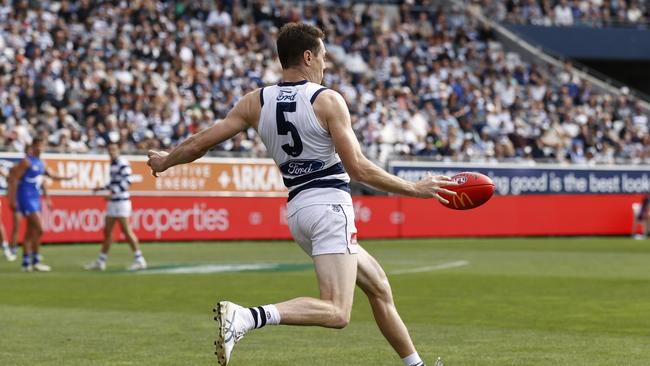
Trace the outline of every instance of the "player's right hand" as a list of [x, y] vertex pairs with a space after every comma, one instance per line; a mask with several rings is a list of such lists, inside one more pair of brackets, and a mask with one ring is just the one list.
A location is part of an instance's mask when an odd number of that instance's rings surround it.
[[459, 185], [449, 177], [441, 175], [435, 176], [428, 174], [419, 181], [415, 183], [416, 193], [416, 197], [421, 198], [434, 198], [442, 203], [449, 204], [448, 200], [440, 196], [439, 193], [444, 193], [450, 196], [455, 196], [456, 192], [443, 188], [443, 187]]
[[148, 155], [147, 153], [148, 158], [147, 165], [151, 168], [153, 177], [158, 177], [158, 173], [160, 173], [166, 170], [165, 163], [166, 157], [168, 153], [163, 151], [149, 150]]

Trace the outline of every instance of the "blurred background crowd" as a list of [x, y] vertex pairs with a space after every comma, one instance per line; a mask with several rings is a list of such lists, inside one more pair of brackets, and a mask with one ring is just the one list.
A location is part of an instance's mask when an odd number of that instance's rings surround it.
[[480, 7], [485, 14], [497, 20], [517, 24], [529, 24], [543, 26], [572, 26], [576, 25], [600, 27], [610, 25], [639, 26], [647, 27], [650, 14], [650, 3], [646, 0], [505, 0], [468, 0], [466, 1]]
[[[597, 92], [586, 80], [581, 80], [568, 62], [558, 69], [528, 64], [495, 41], [491, 29], [459, 10], [419, 1], [403, 3], [396, 7], [319, 2], [247, 1], [52, 1], [0, 0], [0, 150], [21, 151], [34, 135], [42, 135], [48, 142], [47, 151], [69, 153], [99, 152], [111, 140], [122, 140], [126, 151], [135, 152], [155, 148], [170, 148], [221, 119], [242, 95], [258, 87], [278, 82], [282, 72], [275, 55], [274, 37], [280, 25], [290, 21], [304, 21], [323, 28], [330, 57], [323, 84], [342, 93], [348, 103], [357, 136], [367, 154], [380, 163], [395, 155], [459, 161], [540, 161], [581, 163], [650, 162], [649, 116], [625, 89], [615, 95]], [[632, 8], [641, 6], [636, 0], [550, 1], [514, 1], [478, 0], [486, 12], [496, 10], [503, 19], [520, 22], [558, 24], [556, 7], [570, 4], [573, 21], [591, 19], [594, 4], [600, 3], [600, 18], [648, 19], [646, 7], [637, 18], [628, 16]], [[252, 130], [214, 148], [217, 153], [265, 157], [266, 151]]]

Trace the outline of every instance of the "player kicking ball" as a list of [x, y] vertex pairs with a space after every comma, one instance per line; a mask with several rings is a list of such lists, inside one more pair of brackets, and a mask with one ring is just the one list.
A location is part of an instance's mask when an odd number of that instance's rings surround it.
[[129, 162], [120, 156], [120, 145], [116, 142], [112, 142], [108, 144], [108, 153], [111, 161], [110, 166], [110, 180], [108, 184], [102, 187], [95, 188], [93, 192], [108, 191], [105, 219], [104, 236], [100, 253], [97, 260], [83, 267], [87, 270], [94, 270], [105, 271], [108, 258], [108, 254], [113, 241], [112, 235], [115, 224], [119, 224], [134, 254], [134, 262], [126, 269], [133, 270], [142, 270], [147, 268], [147, 263], [141, 252], [138, 240], [133, 231], [130, 225], [129, 220], [132, 210], [132, 206], [128, 189], [131, 183], [131, 176], [132, 172]]
[[449, 203], [439, 193], [456, 194], [442, 187], [458, 185], [445, 176], [428, 176], [417, 182], [410, 182], [388, 173], [371, 162], [363, 155], [351, 125], [351, 119], [346, 103], [340, 94], [319, 85], [323, 78], [326, 53], [321, 30], [311, 25], [291, 23], [282, 27], [278, 34], [277, 49], [282, 68], [283, 83], [255, 90], [242, 98], [221, 122], [189, 138], [169, 153], [150, 151], [148, 163], [155, 175], [177, 165], [192, 162], [205, 154], [210, 148], [250, 128], [256, 130], [281, 171], [288, 190], [288, 222], [293, 238], [313, 260], [320, 291], [320, 298], [301, 297], [278, 303], [246, 308], [227, 301], [220, 301], [215, 308], [217, 325], [216, 354], [220, 366], [229, 364], [234, 345], [250, 331], [269, 325], [296, 325], [344, 328], [350, 321], [355, 285], [360, 287], [368, 298], [376, 321], [382, 333], [406, 366], [423, 366], [424, 362], [417, 353], [406, 327], [397, 311], [386, 274], [377, 261], [357, 243], [353, 208], [349, 185], [350, 178], [383, 191], [421, 198], [432, 198]]

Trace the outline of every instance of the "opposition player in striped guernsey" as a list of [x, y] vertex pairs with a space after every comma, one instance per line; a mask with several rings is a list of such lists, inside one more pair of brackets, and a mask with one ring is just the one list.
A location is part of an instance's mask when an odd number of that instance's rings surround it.
[[318, 84], [322, 81], [326, 55], [322, 31], [312, 25], [291, 23], [282, 27], [278, 34], [277, 47], [282, 69], [282, 82], [253, 91], [242, 98], [221, 122], [189, 138], [171, 152], [150, 151], [148, 163], [154, 176], [176, 165], [192, 162], [205, 154], [212, 147], [251, 127], [259, 133], [269, 153], [278, 165], [288, 189], [288, 223], [294, 239], [306, 253], [312, 257], [320, 290], [320, 298], [302, 297], [274, 304], [245, 308], [227, 301], [220, 301], [215, 308], [218, 332], [215, 344], [219, 364], [228, 365], [234, 345], [252, 330], [268, 325], [309, 325], [343, 329], [350, 320], [355, 283], [367, 294], [376, 321], [382, 333], [407, 366], [424, 365], [415, 348], [409, 334], [396, 309], [386, 274], [376, 260], [358, 244], [349, 182], [351, 178], [380, 190], [420, 198], [433, 198], [447, 203], [438, 193], [455, 194], [441, 187], [457, 184], [444, 176], [428, 176], [417, 182], [409, 182], [388, 173], [371, 162], [364, 156], [352, 129], [349, 111], [341, 95]]
[[84, 267], [88, 270], [96, 270], [105, 271], [108, 258], [108, 253], [113, 242], [112, 232], [116, 222], [120, 224], [121, 229], [127, 240], [134, 254], [134, 262], [126, 269], [133, 270], [141, 270], [147, 268], [147, 263], [141, 251], [138, 240], [131, 227], [129, 221], [132, 210], [132, 205], [128, 189], [131, 183], [132, 172], [129, 162], [120, 155], [120, 147], [119, 142], [110, 142], [107, 147], [108, 153], [111, 161], [110, 166], [110, 180], [105, 186], [95, 188], [93, 192], [106, 191], [111, 192], [107, 197], [107, 203], [105, 216], [104, 239], [98, 258], [93, 262]]

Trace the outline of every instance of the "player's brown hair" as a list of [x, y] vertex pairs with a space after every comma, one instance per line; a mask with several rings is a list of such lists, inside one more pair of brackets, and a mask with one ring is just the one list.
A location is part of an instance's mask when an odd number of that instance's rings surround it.
[[287, 69], [291, 67], [299, 65], [303, 55], [304, 51], [309, 50], [316, 54], [320, 49], [319, 39], [324, 39], [324, 33], [317, 27], [303, 23], [287, 23], [279, 30], [277, 41], [277, 49], [279, 58], [283, 69]]

